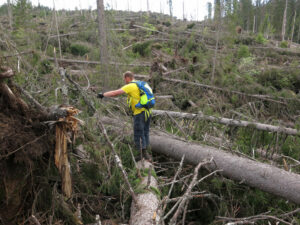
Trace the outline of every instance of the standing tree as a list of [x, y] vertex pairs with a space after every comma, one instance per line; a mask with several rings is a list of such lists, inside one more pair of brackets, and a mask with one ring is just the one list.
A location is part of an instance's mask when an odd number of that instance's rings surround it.
[[294, 41], [293, 40], [295, 25], [296, 18], [297, 12], [295, 8], [294, 16], [293, 20], [292, 31], [290, 39], [290, 42]]
[[216, 67], [217, 60], [217, 56], [218, 48], [219, 44], [220, 32], [222, 28], [222, 14], [223, 0], [215, 0], [215, 12], [214, 19], [216, 24], [217, 32], [215, 49], [214, 54], [213, 61], [213, 65], [211, 77], [211, 82], [215, 81], [214, 80]]
[[221, 16], [220, 12], [221, 4], [220, 0], [215, 0], [214, 5], [214, 17], [215, 21], [218, 21], [219, 20]]
[[9, 24], [11, 31], [12, 29], [12, 22], [13, 18], [12, 20], [12, 14], [10, 0], [7, 0], [7, 6], [8, 12]]
[[285, 3], [284, 13], [283, 18], [282, 26], [282, 30], [281, 34], [282, 40], [283, 41], [285, 40], [286, 26], [287, 10], [288, 0], [286, 0]]
[[107, 47], [107, 43], [105, 27], [105, 23], [104, 8], [103, 0], [97, 0], [97, 4], [98, 20], [98, 27], [100, 46], [100, 59], [101, 63], [105, 65], [107, 62], [107, 52], [108, 54]]
[[183, 21], [185, 18], [185, 11], [184, 4], [184, 0], [182, 1], [183, 13]]
[[231, 15], [232, 11], [232, 0], [225, 0], [225, 8], [224, 12], [225, 10], [225, 15]]
[[172, 0], [168, 0], [169, 7], [169, 11], [171, 18], [173, 15], [173, 11], [172, 4]]
[[212, 4], [213, 3], [209, 2], [207, 4], [208, 15], [208, 19], [212, 19]]
[[147, 0], [147, 12], [150, 12], [149, 1], [150, 0]]
[[62, 56], [61, 45], [59, 31], [58, 25], [58, 21], [55, 7], [55, 1], [53, 0], [53, 11], [55, 18], [56, 29], [57, 33], [58, 43], [59, 47], [60, 59], [62, 59]]

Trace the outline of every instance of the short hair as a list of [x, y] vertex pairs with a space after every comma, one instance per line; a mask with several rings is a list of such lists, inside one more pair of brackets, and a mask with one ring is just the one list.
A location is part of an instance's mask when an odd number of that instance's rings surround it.
[[134, 75], [133, 72], [129, 71], [127, 71], [123, 74], [124, 78], [128, 77], [132, 79], [134, 79]]

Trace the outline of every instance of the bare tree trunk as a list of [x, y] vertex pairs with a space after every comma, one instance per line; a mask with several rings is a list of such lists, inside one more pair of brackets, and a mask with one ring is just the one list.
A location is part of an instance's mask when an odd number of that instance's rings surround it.
[[150, 12], [149, 1], [150, 0], [147, 0], [147, 12], [149, 13]]
[[[214, 54], [213, 62], [213, 66], [211, 78], [211, 82], [215, 81], [214, 80], [216, 67], [217, 59], [218, 46], [219, 44], [220, 33], [222, 26], [222, 20], [221, 15], [222, 17], [222, 11], [223, 1], [221, 0], [220, 3], [219, 8], [220, 6], [219, 10], [216, 10], [216, 12], [219, 12], [219, 15], [214, 15], [218, 18], [217, 21], [217, 35], [216, 39], [217, 37], [216, 44]], [[219, 6], [214, 6], [217, 7]]]
[[13, 18], [12, 17], [11, 5], [10, 0], [7, 0], [8, 14], [9, 22], [9, 26], [11, 30], [13, 29], [12, 25], [13, 21], [12, 23]]
[[292, 32], [290, 40], [290, 43], [294, 42], [293, 41], [294, 31], [295, 27], [295, 23], [297, 12], [295, 8], [295, 11], [293, 21]]
[[287, 10], [288, 0], [286, 0], [285, 5], [284, 13], [283, 17], [282, 28], [282, 35], [281, 33], [282, 37], [282, 41], [286, 40], [285, 39], [286, 28], [286, 24]]
[[185, 12], [184, 5], [184, 1], [182, 2], [183, 12], [183, 21], [185, 18]]
[[299, 204], [300, 202], [300, 175], [283, 170], [270, 165], [244, 158], [222, 150], [207, 146], [178, 140], [160, 132], [151, 134], [150, 140], [152, 151], [166, 155], [179, 160], [180, 160], [184, 154], [186, 162], [196, 165], [200, 162], [206, 159], [213, 158], [213, 163], [207, 168], [211, 170], [222, 170], [223, 175], [237, 181], [273, 194], [284, 198], [292, 202]]
[[169, 7], [169, 11], [171, 18], [173, 15], [173, 11], [172, 4], [172, 0], [168, 0]]
[[299, 44], [300, 38], [300, 24], [299, 22], [298, 33], [297, 41]]
[[282, 133], [290, 135], [296, 135], [296, 136], [300, 135], [297, 129], [287, 128], [289, 127], [283, 127], [266, 124], [254, 122], [245, 121], [241, 120], [237, 120], [226, 118], [211, 116], [209, 116], [201, 114], [196, 114], [188, 113], [176, 112], [160, 110], [152, 110], [154, 116], [155, 115], [169, 115], [176, 118], [189, 119], [199, 119], [213, 122], [231, 126], [244, 127], [254, 128], [260, 130], [277, 133]]
[[104, 7], [103, 0], [97, 0], [97, 4], [98, 20], [98, 28], [100, 44], [100, 59], [101, 63], [105, 65], [106, 62], [108, 61], [107, 56], [108, 51], [107, 50], [107, 43], [105, 26], [105, 22]]
[[55, 19], [57, 34], [59, 47], [60, 59], [62, 58], [61, 45], [59, 33], [58, 23], [56, 11], [55, 6], [55, 1], [53, 0], [53, 8]]
[[254, 14], [253, 25], [253, 33], [255, 33], [256, 20], [256, 16]]

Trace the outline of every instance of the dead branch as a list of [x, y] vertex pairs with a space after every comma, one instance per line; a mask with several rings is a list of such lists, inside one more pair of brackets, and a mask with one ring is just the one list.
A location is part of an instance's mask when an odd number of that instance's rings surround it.
[[105, 128], [103, 124], [99, 118], [98, 119], [97, 125], [104, 135], [114, 155], [116, 163], [120, 169], [123, 175], [123, 177], [129, 189], [130, 195], [131, 195], [134, 202], [135, 202], [136, 206], [138, 206], [137, 198], [135, 193], [134, 192], [132, 187], [128, 179], [128, 176], [126, 172], [123, 167], [121, 160], [117, 154], [114, 148], [114, 146], [110, 140], [108, 136]]
[[188, 196], [190, 196], [190, 194], [193, 188], [197, 183], [197, 180], [198, 172], [201, 166], [208, 164], [212, 162], [212, 158], [210, 161], [199, 162], [194, 171], [194, 174], [192, 180], [183, 196], [182, 197], [180, 201], [179, 205], [175, 213], [171, 219], [169, 223], [171, 225], [175, 225], [177, 221], [178, 216], [181, 214], [184, 208], [184, 207], [188, 200]]
[[159, 96], [161, 95], [156, 95], [155, 98], [158, 99], [174, 99], [174, 96], [172, 95], [163, 95]]
[[164, 198], [162, 202], [164, 205], [161, 211], [161, 215], [160, 217], [163, 221], [163, 216], [167, 206], [168, 202], [170, 199], [171, 194], [176, 180], [179, 174], [182, 170], [183, 163], [184, 161], [185, 155], [183, 155], [181, 161], [179, 165], [179, 167], [175, 175], [171, 184], [171, 186], [169, 190], [168, 195]]
[[92, 114], [94, 114], [96, 111], [96, 109], [92, 101], [89, 100], [86, 94], [86, 93], [81, 86], [71, 79], [71, 78], [67, 72], [65, 72], [65, 75], [66, 77], [70, 82], [71, 83], [75, 86], [78, 91], [79, 91], [88, 107]]
[[34, 215], [31, 215], [30, 219], [33, 223], [37, 225], [42, 225], [40, 223]]
[[188, 135], [187, 134], [183, 129], [172, 116], [173, 115], [171, 115], [167, 113], [166, 114], [177, 127], [184, 135], [186, 140], [188, 140]]
[[[174, 70], [162, 73], [163, 75], [167, 75], [178, 72], [185, 70], [191, 67], [183, 67], [175, 70]], [[193, 65], [192, 67], [196, 67], [201, 65], [199, 64], [195, 64], [197, 65]]]
[[274, 216], [263, 214], [258, 215], [249, 217], [241, 218], [232, 218], [216, 216], [218, 217], [215, 217], [223, 221], [227, 222], [231, 222], [239, 224], [241, 224], [241, 222], [248, 222], [252, 223], [255, 222], [262, 220], [268, 220], [270, 219], [283, 223], [283, 224], [292, 225], [292, 223], [285, 221]]
[[0, 159], [5, 158], [6, 158], [11, 155], [23, 149], [27, 146], [32, 144], [36, 142], [45, 136], [47, 133], [44, 134], [29, 142], [23, 145], [15, 150], [12, 151], [5, 155], [1, 155], [0, 158]]

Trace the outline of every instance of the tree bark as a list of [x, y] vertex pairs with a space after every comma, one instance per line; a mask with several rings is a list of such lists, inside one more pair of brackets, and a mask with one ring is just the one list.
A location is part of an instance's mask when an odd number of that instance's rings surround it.
[[105, 23], [104, 8], [103, 0], [97, 0], [97, 4], [98, 20], [98, 26], [100, 45], [100, 57], [101, 63], [105, 64], [108, 61], [107, 56], [108, 51], [107, 50], [107, 43], [105, 27]]
[[296, 9], [295, 9], [293, 21], [292, 30], [290, 41], [290, 45], [293, 41], [294, 32], [295, 26], [295, 22], [297, 13]]
[[10, 0], [7, 0], [8, 14], [9, 22], [9, 26], [12, 31], [13, 27], [12, 25], [13, 24], [12, 20], [13, 22], [12, 13]]
[[[138, 208], [133, 200], [133, 203], [132, 201], [130, 220], [129, 224], [132, 225], [141, 225], [139, 224], [147, 225], [151, 225], [156, 224], [159, 220], [159, 215], [158, 211], [159, 203], [160, 202], [157, 195], [151, 191], [151, 187], [150, 190], [144, 193], [141, 193], [137, 195], [137, 200]], [[146, 168], [151, 169], [151, 165], [152, 164], [147, 161], [141, 162], [143, 161], [139, 161], [137, 164], [138, 169], [144, 169]], [[158, 183], [156, 179], [152, 176], [150, 176], [150, 186], [156, 189], [158, 188]], [[141, 185], [146, 186], [148, 181], [148, 177], [143, 177], [141, 183]]]
[[282, 35], [281, 33], [282, 37], [282, 41], [286, 40], [285, 39], [286, 28], [286, 24], [287, 10], [288, 0], [285, 1], [285, 6], [283, 18], [282, 27]]
[[60, 59], [62, 58], [61, 44], [60, 39], [59, 33], [58, 22], [57, 15], [55, 7], [55, 1], [53, 0], [53, 4], [54, 8], [53, 8], [55, 19], [56, 28], [58, 40], [59, 47]]
[[173, 9], [172, 4], [172, 0], [168, 0], [169, 8], [169, 12], [171, 18], [173, 15]]
[[170, 111], [158, 110], [153, 110], [153, 115], [170, 115], [174, 117], [185, 119], [199, 119], [218, 123], [231, 126], [245, 127], [254, 128], [260, 130], [271, 132], [282, 133], [290, 135], [295, 135], [299, 136], [300, 134], [296, 129], [265, 124], [254, 122], [245, 121], [241, 120], [237, 120], [226, 118], [211, 116], [204, 115], [199, 113], [199, 114], [186, 113]]
[[160, 132], [158, 133], [152, 133], [150, 140], [152, 151], [169, 156], [178, 160], [180, 160], [184, 154], [187, 162], [196, 165], [205, 159], [213, 158], [214, 163], [213, 163], [207, 168], [210, 170], [223, 170], [222, 174], [227, 177], [234, 180], [262, 190], [281, 197], [298, 204], [300, 203], [300, 175], [283, 170], [272, 166], [245, 158], [208, 146], [187, 142], [173, 138]]

